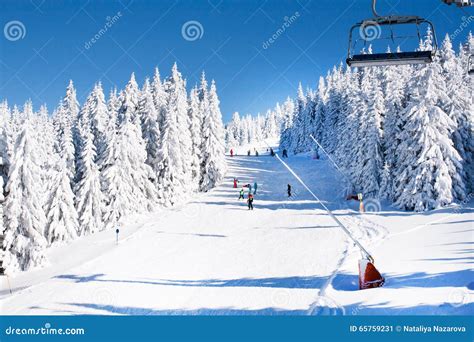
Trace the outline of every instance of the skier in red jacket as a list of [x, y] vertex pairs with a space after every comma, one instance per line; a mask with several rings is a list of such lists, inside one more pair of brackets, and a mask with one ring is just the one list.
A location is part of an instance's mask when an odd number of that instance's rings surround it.
[[238, 181], [235, 177], [233, 180], [233, 188], [237, 188]]

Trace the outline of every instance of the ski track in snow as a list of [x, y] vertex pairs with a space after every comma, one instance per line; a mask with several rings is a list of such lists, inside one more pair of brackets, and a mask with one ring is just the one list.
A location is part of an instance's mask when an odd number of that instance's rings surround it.
[[[357, 291], [355, 264], [359, 255], [358, 250], [345, 234], [275, 158], [265, 156], [257, 157], [229, 157], [229, 172], [221, 185], [205, 194], [197, 194], [186, 204], [130, 219], [121, 228], [121, 238], [116, 246], [114, 233], [106, 232], [74, 241], [71, 245], [50, 251], [54, 257], [51, 265], [42, 270], [34, 270], [10, 279], [14, 292], [13, 296], [4, 288], [0, 302], [3, 314], [161, 314], [249, 315], [262, 314], [322, 315], [367, 314], [371, 306], [386, 305], [389, 314], [391, 306], [397, 310], [398, 293], [389, 287], [375, 290]], [[383, 266], [390, 266], [380, 248], [403, 234], [411, 238], [413, 233], [421, 231], [418, 226], [429, 226], [422, 220], [416, 228], [394, 229], [398, 225], [373, 213], [362, 215], [357, 213], [356, 202], [347, 202], [340, 198], [342, 185], [327, 160], [314, 161], [306, 155], [288, 159], [289, 164], [370, 252], [375, 249], [376, 264], [379, 256]], [[232, 177], [238, 177], [240, 185], [257, 180], [259, 186], [253, 213], [248, 211], [244, 202], [237, 201], [237, 189], [232, 188]], [[459, 289], [469, 297], [463, 297], [461, 305], [439, 306], [441, 310], [466, 312], [472, 304], [471, 287]], [[289, 200], [286, 196], [286, 183], [292, 184], [294, 196]], [[445, 284], [446, 291], [453, 291], [451, 284]], [[416, 222], [425, 217], [413, 214]], [[443, 302], [442, 294], [437, 293], [437, 301]], [[385, 293], [390, 293], [385, 303], [378, 298], [386, 298]], [[70, 258], [61, 259], [68, 252]]]

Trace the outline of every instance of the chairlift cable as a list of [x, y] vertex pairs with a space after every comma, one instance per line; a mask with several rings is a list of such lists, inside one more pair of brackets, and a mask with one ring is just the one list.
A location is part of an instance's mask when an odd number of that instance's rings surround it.
[[[345, 226], [332, 212], [317, 196], [304, 182], [293, 170], [292, 168], [279, 157], [278, 153], [275, 152], [274, 156], [280, 161], [283, 165], [295, 178], [311, 195], [324, 209], [328, 214], [346, 234], [359, 248], [364, 255], [373, 263], [374, 261], [373, 257], [370, 254]], [[270, 148], [272, 147], [264, 140], [265, 144]]]

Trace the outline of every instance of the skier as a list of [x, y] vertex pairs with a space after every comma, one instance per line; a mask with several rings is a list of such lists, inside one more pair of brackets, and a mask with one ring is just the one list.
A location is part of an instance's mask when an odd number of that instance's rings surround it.
[[257, 188], [258, 186], [256, 180], [254, 183], [254, 193], [252, 194], [256, 195], [257, 193]]
[[237, 188], [238, 181], [235, 177], [233, 180], [233, 188]]
[[289, 184], [288, 183], [287, 188], [288, 197], [289, 197], [293, 196], [291, 194], [291, 185]]
[[252, 192], [252, 186], [250, 183], [247, 185], [248, 189], [248, 193], [251, 194]]
[[250, 192], [248, 195], [248, 199], [247, 201], [248, 205], [248, 209], [251, 210], [253, 210], [253, 201], [254, 199], [252, 194]]
[[287, 150], [285, 149], [283, 149], [282, 154], [283, 159], [284, 158], [288, 158]]
[[275, 155], [275, 153], [273, 149], [271, 147], [270, 150], [270, 154], [273, 158]]
[[239, 199], [244, 199], [244, 190], [242, 187], [239, 193], [239, 198], [237, 199], [241, 200]]
[[231, 149], [230, 152], [230, 156], [233, 157], [234, 153], [233, 149]]
[[250, 156], [251, 152], [251, 150], [248, 150], [247, 155]]
[[258, 151], [256, 149], [255, 151], [255, 156], [258, 157], [259, 155]]

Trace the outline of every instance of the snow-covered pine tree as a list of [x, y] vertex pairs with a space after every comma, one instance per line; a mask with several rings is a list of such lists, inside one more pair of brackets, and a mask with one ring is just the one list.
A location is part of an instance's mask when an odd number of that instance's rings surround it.
[[55, 145], [56, 153], [61, 156], [64, 160], [69, 173], [69, 177], [73, 180], [75, 176], [76, 168], [76, 161], [75, 148], [73, 134], [73, 129], [72, 125], [74, 124], [69, 118], [65, 108], [66, 106], [61, 102], [55, 112], [53, 119], [53, 123], [57, 138]]
[[171, 76], [168, 81], [169, 85], [167, 89], [168, 93], [168, 110], [176, 110], [176, 116], [177, 120], [180, 145], [180, 152], [182, 160], [182, 182], [184, 191], [187, 192], [196, 188], [196, 184], [191, 185], [192, 179], [192, 143], [193, 145], [190, 129], [190, 118], [188, 114], [188, 102], [186, 88], [186, 81], [178, 70], [176, 62], [172, 68]]
[[329, 153], [332, 154], [336, 151], [339, 135], [337, 129], [338, 121], [340, 120], [342, 96], [341, 90], [343, 86], [343, 74], [341, 66], [338, 68], [334, 67], [330, 77], [330, 87], [328, 87], [327, 109], [325, 117], [322, 141], [322, 144]]
[[[48, 111], [45, 105], [42, 105], [32, 122], [36, 128], [34, 133], [37, 144], [37, 149], [36, 154], [40, 163], [43, 188], [42, 195], [47, 196], [55, 181], [55, 175], [57, 170], [59, 157], [55, 149], [56, 139], [56, 135], [52, 120], [48, 115]], [[43, 198], [46, 202], [46, 197]]]
[[154, 103], [151, 85], [148, 79], [146, 79], [140, 95], [139, 106], [139, 115], [141, 118], [142, 135], [146, 145], [147, 158], [146, 162], [151, 168], [153, 172], [153, 177], [157, 191], [159, 190], [159, 185], [156, 183], [159, 171], [159, 152], [161, 144], [161, 131], [158, 114]]
[[224, 177], [227, 167], [225, 159], [224, 133], [221, 112], [219, 106], [219, 100], [217, 94], [215, 82], [212, 81], [208, 96], [209, 109], [205, 114], [203, 119], [202, 154], [201, 175], [200, 188], [203, 191], [208, 191], [219, 183]]
[[290, 136], [288, 138], [289, 143], [288, 144], [288, 150], [294, 153], [298, 153], [300, 148], [300, 139], [303, 134], [304, 117], [307, 103], [307, 98], [303, 90], [301, 83], [299, 83], [298, 88], [296, 103], [293, 118], [293, 128], [290, 132]]
[[5, 252], [5, 258], [4, 262], [7, 272], [12, 272], [23, 270], [43, 264], [45, 260], [44, 251], [47, 243], [44, 237], [44, 231], [46, 219], [40, 194], [42, 190], [40, 162], [34, 152], [36, 143], [30, 121], [26, 120], [23, 124], [22, 129], [16, 140], [9, 170], [8, 181], [6, 188], [7, 195], [4, 206], [5, 230], [5, 237], [3, 245]]
[[101, 187], [100, 174], [98, 166], [95, 162], [96, 156], [95, 147], [93, 141], [94, 135], [89, 131], [83, 132], [84, 136], [81, 153], [81, 170], [79, 170], [81, 177], [78, 182], [75, 191], [76, 192], [75, 203], [79, 221], [79, 227], [78, 232], [81, 236], [95, 233], [103, 229], [104, 198]]
[[399, 158], [397, 148], [400, 143], [400, 137], [401, 130], [405, 123], [406, 118], [402, 117], [401, 113], [406, 106], [407, 99], [406, 90], [408, 80], [411, 76], [413, 70], [411, 66], [408, 65], [404, 66], [392, 66], [384, 68], [384, 81], [386, 89], [385, 104], [386, 109], [383, 124], [383, 132], [382, 143], [385, 163], [381, 181], [382, 185], [379, 195], [379, 198], [393, 200], [394, 192], [394, 187], [393, 180], [394, 172], [398, 166]]
[[232, 116], [231, 122], [226, 126], [226, 145], [228, 149], [231, 149], [236, 147], [240, 145], [240, 129], [241, 121], [240, 116], [238, 112], [234, 112]]
[[146, 163], [146, 147], [141, 132], [138, 111], [138, 87], [133, 73], [130, 80], [120, 96], [121, 104], [118, 114], [119, 125], [116, 135], [108, 136], [101, 175], [103, 192], [106, 199], [106, 205], [104, 209], [104, 223], [109, 227], [115, 225], [121, 217], [133, 213], [137, 213], [146, 210], [152, 210], [158, 201], [156, 188], [152, 182], [153, 176], [153, 171]]
[[158, 68], [155, 68], [155, 73], [151, 85], [151, 89], [154, 102], [157, 113], [157, 118], [160, 128], [163, 123], [163, 112], [165, 108], [167, 100], [167, 95], [165, 91], [164, 86], [161, 80], [160, 75]]
[[191, 151], [191, 174], [192, 178], [191, 185], [193, 191], [198, 191], [199, 187], [199, 183], [201, 178], [201, 163], [202, 155], [201, 157], [202, 134], [202, 126], [203, 124], [201, 115], [199, 99], [199, 95], [197, 87], [195, 87], [191, 90], [189, 98], [188, 111], [190, 126], [191, 140], [192, 144]]
[[56, 176], [48, 199], [46, 202], [46, 223], [45, 236], [49, 245], [65, 242], [75, 239], [77, 237], [78, 227], [78, 218], [76, 209], [74, 205], [74, 196], [71, 187], [69, 172], [63, 159], [60, 163], [60, 169]]
[[[268, 110], [265, 117], [264, 122], [264, 128], [263, 130], [265, 139], [274, 138], [278, 136], [278, 125], [276, 115], [274, 111], [270, 110]], [[257, 126], [258, 124], [259, 119], [257, 116]]]
[[356, 171], [357, 177], [355, 182], [362, 190], [366, 197], [374, 197], [378, 195], [380, 184], [380, 175], [383, 165], [383, 154], [381, 148], [381, 124], [382, 116], [385, 110], [384, 105], [384, 100], [379, 79], [371, 72], [364, 72], [361, 87], [362, 96], [366, 99], [367, 107], [367, 111], [359, 117], [360, 123], [358, 131], [358, 136], [356, 154]]
[[453, 49], [449, 35], [446, 35], [439, 53], [439, 57], [442, 69], [442, 76], [445, 82], [447, 98], [443, 101], [442, 108], [454, 122], [454, 127], [451, 136], [455, 147], [463, 160], [456, 171], [462, 178], [463, 182], [460, 185], [453, 177], [453, 189], [455, 198], [460, 201], [465, 200], [467, 191], [466, 188], [472, 188], [472, 164], [474, 147], [474, 143], [472, 137], [473, 128], [472, 95], [471, 97], [472, 90], [467, 82], [464, 81], [465, 69], [462, 63], [462, 57], [457, 58]]
[[281, 149], [288, 149], [290, 145], [290, 141], [293, 124], [293, 118], [295, 111], [295, 105], [292, 99], [288, 97], [286, 101], [284, 102], [282, 110], [283, 114], [283, 118], [282, 125], [280, 129], [281, 133], [280, 134], [280, 140], [279, 144]]
[[420, 68], [414, 78], [420, 87], [415, 86], [415, 81], [411, 81], [410, 88], [411, 96], [407, 107], [401, 114], [406, 117], [406, 122], [400, 133], [398, 155], [402, 157], [395, 176], [396, 196], [396, 205], [404, 209], [420, 211], [436, 208], [450, 203], [454, 200], [453, 191], [453, 180], [451, 176], [455, 175], [456, 165], [460, 163], [461, 159], [450, 138], [454, 123], [440, 107], [440, 97], [446, 95], [440, 94], [439, 84], [441, 76], [441, 66], [437, 62]]

